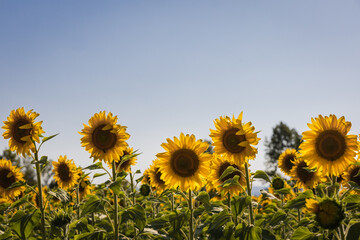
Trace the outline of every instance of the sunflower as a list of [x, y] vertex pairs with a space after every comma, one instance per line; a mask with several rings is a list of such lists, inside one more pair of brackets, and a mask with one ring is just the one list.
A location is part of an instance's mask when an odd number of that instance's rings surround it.
[[88, 195], [89, 194], [90, 194], [93, 188], [91, 184], [90, 183], [89, 178], [87, 175], [85, 178], [80, 181], [79, 186], [79, 195], [80, 199], [82, 199]]
[[21, 194], [21, 192], [25, 190], [25, 187], [23, 186], [13, 188], [9, 188], [12, 184], [20, 181], [24, 181], [23, 176], [24, 175], [20, 172], [20, 168], [13, 166], [10, 160], [0, 159], [0, 197], [7, 198], [13, 198]]
[[[284, 198], [282, 199], [286, 201], [291, 199], [296, 196], [292, 188], [291, 187], [285, 180], [278, 176], [277, 176], [273, 178], [270, 186], [268, 190], [268, 191], [276, 197], [280, 199], [281, 199], [282, 196]], [[284, 194], [281, 196], [278, 194], [277, 194], [276, 190], [284, 189], [285, 188], [290, 189], [290, 193]]]
[[105, 111], [94, 114], [94, 116], [89, 119], [89, 126], [84, 124], [84, 128], [80, 134], [85, 136], [81, 138], [82, 146], [88, 151], [95, 160], [103, 160], [108, 163], [110, 163], [114, 160], [120, 160], [120, 156], [122, 156], [127, 146], [126, 140], [129, 139], [130, 135], [126, 133], [126, 127], [121, 125], [117, 124], [117, 116], [113, 116], [110, 112], [107, 116]]
[[146, 169], [143, 174], [143, 179], [142, 177], [141, 183], [146, 184], [150, 184], [150, 169]]
[[213, 140], [214, 150], [217, 154], [224, 155], [224, 158], [237, 163], [240, 164], [244, 163], [246, 159], [253, 159], [257, 153], [257, 149], [253, 145], [257, 145], [260, 139], [257, 136], [257, 132], [254, 132], [255, 128], [253, 127], [251, 122], [245, 123], [242, 122], [242, 113], [236, 119], [233, 115], [232, 121], [228, 116], [221, 117], [213, 122], [215, 123], [216, 130], [210, 129], [211, 133], [210, 136]]
[[3, 134], [4, 139], [9, 139], [9, 147], [11, 151], [16, 151], [20, 155], [21, 153], [24, 158], [26, 155], [30, 155], [30, 150], [34, 152], [35, 148], [33, 141], [40, 142], [39, 135], [45, 132], [41, 128], [42, 121], [34, 123], [35, 119], [39, 114], [30, 109], [26, 114], [23, 107], [11, 111], [10, 115], [7, 117], [7, 121], [4, 121], [5, 126], [1, 127], [6, 130]]
[[306, 199], [306, 210], [316, 215], [315, 219], [320, 226], [325, 229], [331, 229], [329, 230], [335, 229], [341, 225], [341, 221], [345, 218], [345, 215], [343, 207], [337, 201], [333, 199], [326, 198], [319, 201], [312, 199]]
[[318, 169], [310, 169], [306, 162], [301, 158], [297, 158], [294, 162], [294, 165], [290, 173], [291, 179], [296, 181], [295, 187], [299, 189], [310, 189], [314, 188], [317, 184], [317, 183], [322, 181], [323, 180], [324, 180], [320, 173]]
[[149, 176], [150, 186], [159, 194], [163, 192], [166, 188], [166, 186], [165, 182], [162, 178], [163, 174], [158, 166], [159, 160], [155, 160], [152, 164], [149, 169]]
[[204, 183], [204, 179], [208, 176], [211, 154], [205, 153], [209, 144], [200, 140], [196, 140], [194, 135], [184, 135], [182, 132], [179, 139], [174, 136], [174, 141], [168, 138], [166, 143], [160, 145], [167, 151], [156, 155], [159, 159], [158, 165], [162, 174], [162, 180], [164, 180], [168, 186], [175, 188], [179, 186], [182, 191], [186, 191], [189, 189], [194, 190], [198, 187], [202, 187]]
[[312, 123], [308, 125], [311, 130], [302, 133], [304, 142], [300, 145], [301, 154], [308, 164], [310, 168], [317, 168], [327, 175], [334, 175], [339, 176], [349, 165], [351, 163], [355, 161], [355, 156], [358, 149], [357, 135], [347, 135], [351, 127], [351, 122], [346, 122], [344, 117], [337, 118], [335, 115], [325, 116], [319, 115], [319, 117], [314, 119], [312, 117]]
[[290, 175], [290, 172], [292, 168], [294, 165], [293, 161], [297, 158], [299, 157], [299, 155], [295, 149], [287, 149], [279, 156], [278, 163], [279, 167], [281, 171], [287, 175]]
[[[355, 182], [359, 187], [360, 185], [360, 162], [359, 159], [356, 163], [358, 164], [351, 164], [346, 170], [343, 175], [342, 175], [345, 181], [347, 186], [349, 187], [349, 186], [348, 182], [350, 181]], [[360, 190], [355, 190], [355, 193], [360, 193]]]
[[[233, 195], [238, 194], [243, 191], [246, 185], [245, 173], [245, 169], [243, 165], [236, 164], [227, 160], [224, 159], [224, 158], [214, 154], [212, 160], [212, 165], [209, 180], [211, 182], [211, 186], [212, 186], [219, 192], [225, 191], [224, 192], [224, 194], [228, 192]], [[240, 177], [238, 181], [239, 185], [234, 185], [224, 188], [220, 185], [226, 181], [226, 180], [231, 179], [236, 176]], [[231, 166], [238, 170], [222, 178], [220, 178], [221, 176], [224, 172], [229, 166]]]
[[[135, 165], [136, 163], [137, 157], [135, 156], [128, 158], [124, 160], [124, 157], [134, 154], [133, 148], [127, 147], [126, 148], [123, 152], [123, 153], [118, 160], [115, 160], [115, 164], [117, 172], [121, 172], [124, 171], [130, 173], [131, 173], [131, 166]], [[107, 165], [111, 168], [112, 168], [112, 164], [111, 162]]]
[[54, 178], [59, 186], [60, 187], [66, 190], [71, 188], [76, 185], [79, 178], [80, 170], [77, 170], [76, 166], [73, 161], [72, 159], [67, 159], [66, 155], [64, 156], [60, 156], [58, 160], [58, 162], [53, 162], [53, 168], [54, 166], [53, 172], [55, 173]]

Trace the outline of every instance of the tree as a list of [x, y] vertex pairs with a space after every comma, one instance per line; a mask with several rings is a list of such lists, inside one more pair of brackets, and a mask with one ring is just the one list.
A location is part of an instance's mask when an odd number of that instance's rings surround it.
[[275, 126], [272, 133], [270, 141], [266, 138], [265, 140], [266, 154], [266, 160], [265, 164], [267, 168], [267, 173], [273, 177], [276, 173], [278, 166], [277, 162], [280, 155], [284, 150], [288, 148], [292, 148], [298, 150], [299, 146], [301, 142], [301, 137], [294, 128], [290, 129], [285, 123], [281, 122]]

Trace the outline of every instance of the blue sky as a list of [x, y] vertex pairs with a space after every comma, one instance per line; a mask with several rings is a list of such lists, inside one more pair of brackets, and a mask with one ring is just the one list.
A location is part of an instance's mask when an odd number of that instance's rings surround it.
[[[42, 154], [56, 160], [59, 155], [66, 155], [83, 167], [92, 164], [88, 154], [80, 143], [82, 125], [95, 113], [103, 110], [110, 111], [118, 116], [120, 124], [128, 126], [128, 132], [132, 135], [128, 144], [141, 152], [136, 168], [143, 170], [147, 168], [157, 153], [163, 151], [160, 145], [167, 137], [179, 136], [181, 132], [193, 134], [200, 139], [209, 139], [209, 128], [214, 128], [213, 120], [222, 115], [237, 115], [243, 110], [245, 121], [251, 121], [260, 133], [259, 153], [255, 161], [251, 162], [251, 170], [264, 169], [265, 154], [264, 140], [271, 135], [272, 127], [282, 121], [302, 132], [307, 130], [307, 123], [319, 114], [344, 116], [353, 123], [352, 134], [360, 134], [360, 114], [358, 110], [360, 79], [360, 1], [335, 1], [331, 0], [309, 1], [262, 1], [0, 1], [0, 77], [2, 88], [0, 106], [0, 115], [3, 122], [12, 110], [23, 106], [26, 110], [33, 109], [40, 114], [46, 134], [61, 133], [43, 147]], [[8, 142], [2, 139], [0, 149], [6, 149]]]

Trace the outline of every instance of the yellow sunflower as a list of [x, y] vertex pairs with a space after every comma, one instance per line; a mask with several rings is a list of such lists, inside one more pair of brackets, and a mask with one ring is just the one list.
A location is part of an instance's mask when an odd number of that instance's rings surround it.
[[159, 160], [155, 160], [155, 162], [154, 160], [151, 166], [150, 164], [149, 173], [148, 171], [149, 175], [150, 186], [159, 194], [160, 194], [166, 189], [166, 185], [164, 180], [162, 179], [163, 173], [158, 166]]
[[[236, 164], [227, 160], [224, 159], [224, 158], [214, 154], [213, 158], [212, 159], [212, 165], [209, 180], [211, 182], [211, 186], [213, 186], [220, 194], [223, 190], [225, 194], [226, 193], [228, 192], [233, 195], [238, 194], [244, 191], [242, 190], [246, 188], [245, 169], [243, 165]], [[225, 182], [225, 181], [234, 177], [236, 176], [240, 176], [239, 177], [238, 183], [242, 186], [239, 186], [235, 185], [224, 188], [220, 185]], [[220, 178], [221, 176], [224, 172], [230, 165], [241, 172], [234, 172], [222, 178]]]
[[287, 149], [279, 156], [278, 163], [279, 167], [281, 171], [287, 175], [290, 175], [290, 172], [291, 170], [294, 165], [293, 161], [297, 158], [299, 157], [299, 155], [295, 149]]
[[290, 173], [291, 179], [296, 181], [295, 187], [299, 189], [310, 189], [314, 188], [317, 184], [323, 180], [325, 180], [321, 176], [321, 174], [318, 169], [310, 169], [306, 162], [302, 158], [298, 158], [294, 161], [294, 165]]
[[55, 173], [54, 178], [59, 186], [60, 187], [66, 190], [71, 188], [76, 185], [79, 178], [79, 176], [80, 170], [77, 169], [72, 159], [67, 159], [66, 155], [64, 156], [59, 156], [59, 158], [57, 162], [53, 162], [53, 168], [54, 166], [53, 172]]
[[[285, 180], [278, 176], [277, 176], [273, 178], [270, 186], [268, 190], [268, 191], [276, 197], [280, 199], [283, 197], [283, 200], [287, 201], [295, 197], [295, 194], [292, 188], [291, 187]], [[279, 190], [284, 188], [286, 188], [290, 189], [290, 193], [286, 194], [284, 194], [281, 196], [275, 192], [277, 191], [275, 190]]]
[[[351, 181], [357, 183], [358, 186], [360, 186], [360, 162], [358, 159], [357, 163], [359, 164], [351, 164], [346, 170], [343, 175], [342, 175], [345, 181], [347, 186], [349, 187], [349, 186], [348, 182]], [[359, 190], [355, 190], [354, 193], [360, 193], [360, 191]]]
[[319, 117], [314, 119], [312, 117], [312, 123], [308, 125], [311, 130], [302, 133], [304, 142], [300, 145], [301, 154], [308, 164], [310, 168], [317, 168], [327, 175], [334, 175], [339, 176], [349, 165], [351, 163], [355, 161], [355, 156], [358, 149], [357, 135], [347, 135], [351, 127], [351, 122], [346, 122], [344, 117], [337, 118], [335, 115], [325, 116], [319, 115]]
[[254, 132], [255, 128], [253, 127], [251, 122], [245, 123], [242, 122], [242, 112], [237, 118], [233, 117], [231, 120], [228, 116], [218, 118], [214, 122], [216, 130], [210, 129], [211, 133], [210, 136], [213, 141], [214, 151], [220, 155], [224, 155], [224, 158], [237, 163], [240, 164], [244, 163], [246, 159], [253, 159], [257, 153], [257, 149], [253, 145], [257, 145], [260, 139], [257, 136], [257, 132]]
[[24, 158], [25, 156], [30, 154], [30, 150], [34, 152], [35, 151], [35, 147], [32, 141], [40, 142], [39, 138], [39, 134], [45, 133], [44, 132], [41, 127], [42, 121], [34, 123], [35, 119], [39, 114], [30, 109], [26, 114], [23, 107], [11, 111], [10, 115], [7, 117], [7, 121], [3, 121], [5, 125], [2, 128], [6, 130], [3, 134], [4, 139], [9, 139], [9, 147], [11, 151], [16, 151], [18, 155], [22, 154]]
[[107, 116], [105, 111], [101, 112], [96, 114], [88, 120], [89, 126], [84, 124], [84, 128], [80, 134], [85, 136], [81, 138], [82, 146], [88, 151], [95, 160], [103, 160], [108, 163], [110, 163], [114, 160], [119, 160], [123, 153], [126, 149], [127, 145], [126, 140], [129, 139], [130, 135], [126, 133], [126, 127], [121, 125], [117, 124], [117, 116], [113, 116], [110, 112]]
[[208, 176], [210, 163], [211, 155], [205, 152], [209, 144], [200, 140], [196, 140], [194, 135], [184, 135], [182, 132], [179, 139], [174, 136], [174, 141], [168, 138], [166, 143], [162, 143], [161, 146], [167, 151], [156, 155], [159, 159], [158, 166], [162, 174], [161, 179], [167, 183], [165, 184], [176, 189], [179, 186], [182, 191], [186, 191], [189, 189], [194, 190], [198, 187], [202, 187], [204, 184], [204, 179]]
[[20, 181], [24, 181], [23, 176], [24, 175], [20, 172], [20, 168], [13, 166], [10, 160], [0, 159], [0, 197], [7, 198], [13, 198], [21, 194], [21, 192], [25, 190], [24, 186], [17, 187], [9, 189], [9, 188], [12, 184]]
[[[134, 156], [123, 161], [123, 158], [126, 156], [132, 155], [134, 153], [133, 148], [127, 147], [126, 148], [123, 152], [123, 153], [118, 160], [115, 160], [115, 164], [117, 172], [121, 172], [124, 171], [130, 173], [131, 171], [131, 166], [135, 165], [136, 163], [137, 158], [138, 157]], [[112, 163], [110, 162], [109, 161], [108, 165], [111, 169], [112, 167]]]
[[150, 184], [150, 169], [146, 169], [143, 174], [143, 179], [142, 177], [141, 183], [146, 184]]

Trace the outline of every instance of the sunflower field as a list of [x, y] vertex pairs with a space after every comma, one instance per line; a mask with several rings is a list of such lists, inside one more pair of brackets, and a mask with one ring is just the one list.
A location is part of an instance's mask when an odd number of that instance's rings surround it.
[[[349, 134], [352, 123], [334, 115], [314, 117], [308, 125], [309, 130], [302, 133], [302, 141], [299, 150], [287, 149], [279, 156], [278, 165], [285, 177], [278, 176], [270, 177], [262, 170], [251, 172], [250, 161], [256, 161], [257, 147], [260, 140], [252, 123], [243, 121], [242, 113], [237, 117], [222, 116], [214, 120], [214, 127], [208, 132], [212, 140], [213, 151], [209, 151], [209, 143], [196, 139], [194, 135], [186, 134], [169, 138], [161, 144], [163, 151], [154, 156], [154, 162], [142, 173], [136, 169], [138, 151], [128, 146], [127, 141], [130, 137], [125, 126], [119, 124], [117, 116], [104, 111], [94, 114], [80, 132], [79, 140], [94, 163], [86, 167], [77, 167], [71, 157], [63, 155], [52, 163], [56, 186], [46, 186], [42, 184], [42, 171], [50, 162], [47, 157], [41, 155], [41, 149], [47, 141], [56, 141], [55, 135], [45, 137], [42, 122], [35, 119], [40, 115], [32, 110], [26, 112], [23, 107], [10, 112], [3, 126], [3, 138], [8, 141], [10, 150], [24, 157], [30, 157], [36, 173], [37, 185], [31, 186], [26, 183], [20, 168], [7, 159], [0, 159], [0, 239], [117, 239], [220, 239], [227, 240], [244, 239], [265, 240], [286, 239], [302, 240], [310, 239], [360, 240], [360, 161], [358, 157], [359, 144], [357, 136]], [[258, 197], [252, 196], [252, 185], [257, 178], [270, 185], [267, 191], [262, 190]], [[108, 180], [96, 185], [94, 179], [101, 177]]]

